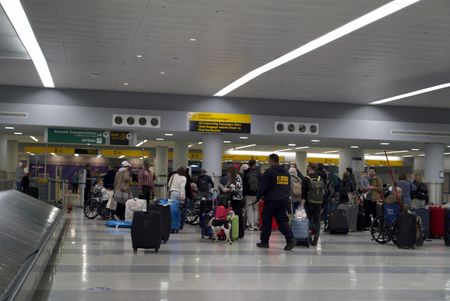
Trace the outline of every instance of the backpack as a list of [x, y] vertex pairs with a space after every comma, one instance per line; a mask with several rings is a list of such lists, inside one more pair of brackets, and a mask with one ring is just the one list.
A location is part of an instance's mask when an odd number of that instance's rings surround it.
[[319, 175], [319, 177], [315, 178], [309, 178], [310, 180], [308, 185], [309, 187], [308, 202], [312, 204], [322, 204], [323, 202], [325, 186]]
[[198, 182], [198, 190], [201, 192], [209, 192], [210, 188], [210, 185], [208, 180], [208, 176], [207, 175], [203, 175], [199, 177]]
[[298, 177], [294, 175], [291, 175], [291, 196], [295, 199], [300, 199], [302, 195], [302, 180]]
[[253, 169], [249, 171], [247, 176], [248, 182], [248, 187], [249, 191], [253, 192], [257, 192], [257, 191], [259, 187], [259, 172], [257, 169]]
[[327, 185], [327, 190], [330, 195], [335, 195], [336, 193], [340, 193], [342, 190], [342, 183], [341, 179], [337, 176], [333, 174], [329, 176], [331, 177], [330, 178], [329, 181]]

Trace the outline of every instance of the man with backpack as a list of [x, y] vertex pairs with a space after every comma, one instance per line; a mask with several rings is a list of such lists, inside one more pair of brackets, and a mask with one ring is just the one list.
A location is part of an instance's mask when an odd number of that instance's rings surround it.
[[302, 184], [303, 182], [301, 178], [299, 177], [296, 169], [291, 167], [289, 170], [290, 176], [291, 185], [290, 202], [291, 206], [290, 210], [290, 214], [294, 214], [301, 202], [302, 198], [302, 190], [303, 192]]
[[199, 192], [199, 196], [202, 198], [209, 199], [209, 196], [212, 188], [214, 188], [214, 183], [212, 179], [207, 173], [206, 169], [202, 169], [198, 178], [197, 183], [197, 187]]
[[250, 231], [254, 231], [258, 230], [258, 223], [259, 217], [258, 206], [256, 201], [256, 197], [261, 177], [261, 173], [256, 165], [256, 161], [251, 159], [248, 163], [249, 168], [243, 172], [243, 184], [246, 207], [246, 211], [247, 223]]
[[308, 175], [305, 179], [307, 183], [307, 193], [303, 196], [306, 200], [305, 207], [310, 224], [311, 234], [311, 245], [316, 246], [318, 241], [320, 233], [320, 215], [324, 199], [325, 184], [317, 172], [317, 166], [314, 164], [309, 164], [307, 171]]

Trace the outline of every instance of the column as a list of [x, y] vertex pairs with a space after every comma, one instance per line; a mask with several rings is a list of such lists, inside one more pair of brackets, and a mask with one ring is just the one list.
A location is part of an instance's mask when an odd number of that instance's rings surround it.
[[188, 164], [188, 143], [186, 142], [180, 142], [176, 141], [174, 145], [174, 146], [173, 167], [175, 171], [178, 167], [183, 166], [187, 166]]
[[307, 176], [307, 153], [303, 151], [297, 151], [295, 154], [295, 162], [297, 165], [297, 167], [303, 175]]
[[168, 171], [168, 147], [164, 146], [158, 146], [156, 149], [155, 169], [157, 178], [157, 182], [161, 184], [165, 184], [167, 183]]
[[437, 204], [442, 204], [443, 200], [443, 194], [444, 172], [444, 152], [445, 146], [442, 144], [425, 144], [425, 156], [424, 177], [425, 181], [428, 185], [430, 202]]
[[[8, 169], [7, 169], [10, 173], [14, 173], [18, 165], [19, 159], [19, 145], [18, 141], [14, 140], [9, 140], [7, 144], [7, 148], [8, 154], [7, 152], [8, 165]], [[29, 161], [28, 164], [27, 171], [29, 167]]]
[[8, 151], [7, 147], [8, 143], [7, 136], [0, 136], [0, 179], [4, 179], [7, 178], [7, 171], [9, 166], [8, 161]]
[[209, 175], [213, 177], [215, 181], [221, 178], [222, 172], [222, 166], [223, 144], [223, 140], [222, 136], [218, 135], [203, 135], [203, 156], [202, 167], [207, 170]]
[[360, 174], [364, 169], [364, 151], [360, 149], [341, 149], [339, 153], [339, 176], [342, 177], [347, 167], [351, 167], [356, 178], [358, 179], [358, 178]]

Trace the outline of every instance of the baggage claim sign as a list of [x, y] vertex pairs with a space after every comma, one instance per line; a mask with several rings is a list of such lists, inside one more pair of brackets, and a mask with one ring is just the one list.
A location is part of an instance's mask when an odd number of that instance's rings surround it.
[[188, 115], [188, 125], [189, 131], [193, 132], [216, 133], [244, 133], [249, 134], [251, 131], [251, 115], [245, 114], [232, 114], [222, 113], [200, 112], [189, 112]]

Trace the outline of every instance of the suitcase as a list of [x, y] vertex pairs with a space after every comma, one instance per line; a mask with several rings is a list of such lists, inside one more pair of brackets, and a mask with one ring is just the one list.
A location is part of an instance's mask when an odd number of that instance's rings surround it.
[[423, 207], [419, 207], [419, 208], [412, 209], [412, 212], [421, 218], [422, 223], [422, 227], [424, 238], [427, 239], [430, 237], [430, 213], [428, 208]]
[[148, 205], [148, 210], [151, 211], [156, 211], [160, 212], [161, 218], [161, 231], [162, 239], [163, 243], [167, 243], [169, 239], [171, 231], [171, 215], [170, 206], [168, 205]]
[[159, 200], [156, 204], [163, 205], [168, 205], [170, 206], [171, 216], [171, 232], [174, 233], [178, 233], [181, 228], [181, 219], [180, 202], [177, 200]]
[[330, 232], [330, 234], [348, 234], [349, 230], [346, 211], [344, 210], [338, 209], [334, 209], [330, 211], [329, 217], [328, 228]]
[[28, 195], [37, 199], [39, 198], [39, 191], [37, 187], [28, 187], [25, 192]]
[[238, 240], [239, 236], [240, 223], [239, 222], [239, 216], [235, 215], [234, 215], [231, 220], [231, 237], [232, 241], [234, 241]]
[[417, 222], [416, 215], [408, 213], [403, 213], [398, 218], [398, 227], [397, 246], [400, 248], [414, 248], [417, 240], [416, 223]]
[[[263, 218], [262, 218], [264, 206], [264, 201], [260, 201], [258, 205], [259, 213], [260, 230], [261, 228], [262, 230], [262, 224]], [[272, 229], [273, 231], [278, 229], [278, 226], [276, 221], [275, 218], [273, 218], [272, 223]]]
[[200, 220], [201, 234], [202, 239], [206, 238], [204, 237], [210, 238], [212, 237], [212, 233], [211, 229], [208, 225], [210, 221], [213, 217], [213, 213], [212, 211], [210, 212], [201, 214], [200, 216]]
[[297, 219], [293, 218], [292, 221], [292, 230], [295, 238], [297, 242], [297, 245], [303, 245], [309, 248], [310, 239], [309, 226], [309, 221], [307, 218], [301, 219]]
[[131, 228], [132, 222], [130, 221], [123, 221], [109, 220], [104, 224], [108, 227], [125, 228]]
[[160, 212], [156, 211], [138, 211], [134, 213], [131, 229], [132, 246], [135, 254], [139, 248], [148, 249], [155, 249], [155, 252], [158, 252], [161, 244], [162, 239], [161, 232], [161, 216]]
[[445, 228], [444, 243], [445, 241], [446, 246], [450, 246], [450, 208], [446, 208], [445, 213]]
[[358, 211], [359, 211], [358, 206], [354, 205], [344, 204], [340, 204], [337, 209], [341, 209], [346, 211], [347, 221], [347, 222], [349, 229], [350, 232], [355, 232], [357, 231], [357, 227]]
[[441, 207], [429, 207], [430, 217], [430, 237], [433, 238], [440, 238], [444, 236], [445, 232], [445, 209]]

